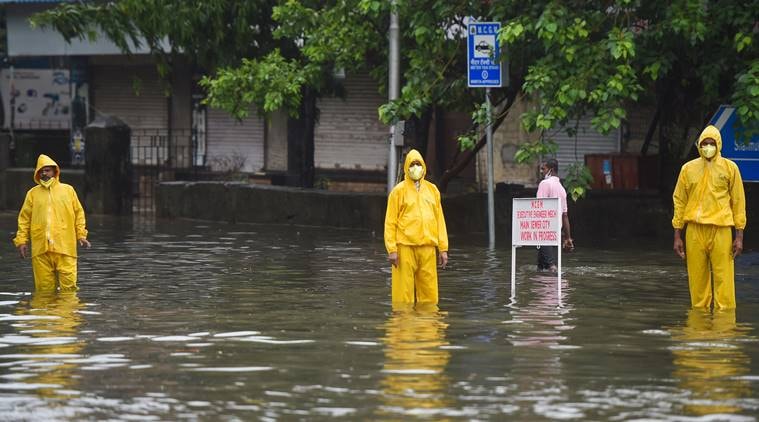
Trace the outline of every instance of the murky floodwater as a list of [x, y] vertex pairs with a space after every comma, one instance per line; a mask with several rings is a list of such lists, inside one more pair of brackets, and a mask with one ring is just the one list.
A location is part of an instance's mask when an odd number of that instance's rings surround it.
[[[92, 249], [80, 256], [80, 291], [75, 295], [42, 296], [29, 294], [33, 284], [29, 261], [19, 261], [9, 240], [0, 244], [0, 418], [4, 420], [328, 420], [406, 420], [420, 418], [436, 420], [755, 420], [759, 407], [759, 254], [747, 253], [737, 263], [738, 311], [713, 315], [689, 310], [685, 268], [664, 243], [630, 247], [622, 243], [594, 249], [579, 247], [576, 253], [563, 256], [566, 273], [562, 307], [558, 309], [555, 278], [533, 273], [534, 249], [522, 247], [518, 254], [517, 296], [510, 302], [510, 247], [488, 253], [480, 241], [452, 238], [451, 267], [440, 274], [440, 308], [392, 311], [389, 302], [389, 273], [381, 238], [365, 233], [326, 229], [236, 225], [186, 221], [141, 221], [90, 216]], [[15, 228], [15, 215], [0, 214], [0, 226], [8, 239]]]

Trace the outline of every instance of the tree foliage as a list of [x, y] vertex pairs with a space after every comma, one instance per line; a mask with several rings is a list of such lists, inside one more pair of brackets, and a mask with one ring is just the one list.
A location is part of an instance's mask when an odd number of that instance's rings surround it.
[[[671, 2], [609, 1], [454, 1], [450, 2], [398, 0], [395, 7], [402, 24], [402, 89], [400, 98], [379, 108], [380, 117], [386, 123], [418, 116], [431, 108], [470, 110], [475, 126], [488, 123], [481, 91], [466, 89], [465, 17], [504, 23], [498, 38], [508, 58], [511, 87], [494, 91], [494, 102], [511, 102], [519, 94], [532, 105], [521, 118], [524, 129], [544, 133], [555, 127], [567, 127], [570, 133], [576, 121], [588, 115], [594, 128], [603, 134], [620, 127], [631, 106], [656, 105], [667, 107], [665, 125], [683, 128], [701, 126], [719, 103], [734, 103], [743, 122], [759, 121], [758, 44], [755, 11], [759, 9], [759, 1], [725, 1], [679, 0]], [[315, 72], [311, 67], [336, 66], [353, 69], [369, 66], [380, 82], [386, 80], [386, 45], [384, 41], [391, 2], [376, 0], [352, 0], [317, 2], [288, 0], [275, 8], [275, 20], [281, 27], [274, 35], [302, 39], [298, 68], [305, 74]], [[481, 144], [477, 129], [461, 135], [462, 147], [471, 148]], [[685, 142], [687, 131], [664, 129], [665, 142]], [[545, 151], [545, 147], [519, 150], [524, 161], [536, 158], [530, 151]], [[498, 124], [498, 115], [489, 121]], [[587, 178], [575, 177], [580, 183]]]
[[272, 33], [272, 9], [274, 0], [211, 0], [195, 1], [173, 0], [118, 0], [120, 1], [64, 3], [33, 16], [32, 24], [45, 27], [52, 27], [63, 35], [66, 40], [79, 39], [95, 40], [101, 32], [123, 51], [129, 53], [138, 48], [147, 47], [158, 59], [163, 75], [170, 69], [172, 55], [181, 54], [191, 58], [192, 62], [207, 69], [213, 69], [220, 66], [238, 66], [243, 59], [263, 56], [275, 48]]
[[[660, 152], [676, 155], [678, 143], [687, 141], [687, 128], [701, 126], [719, 103], [734, 103], [743, 122], [759, 122], [759, 31], [756, 18], [759, 0], [675, 0], [668, 2], [629, 0], [538, 0], [534, 1], [436, 0], [282, 0], [278, 2], [217, 0], [193, 1], [125, 0], [83, 5], [64, 5], [38, 19], [69, 36], [83, 36], [97, 22], [121, 47], [143, 35], [153, 50], [166, 37], [173, 49], [197, 57], [199, 62], [213, 65], [213, 71], [204, 82], [211, 102], [240, 116], [252, 101], [264, 112], [283, 107], [295, 113], [303, 86], [322, 93], [330, 90], [335, 70], [370, 71], [383, 88], [387, 77], [387, 33], [391, 6], [396, 8], [401, 24], [402, 91], [399, 98], [380, 107], [379, 116], [385, 123], [417, 117], [434, 108], [472, 112], [473, 128], [459, 138], [464, 149], [482, 146], [478, 128], [490, 121], [497, 126], [517, 98], [528, 101], [530, 107], [520, 118], [525, 130], [544, 134], [556, 127], [572, 128], [578, 119], [592, 115], [592, 126], [603, 134], [620, 127], [632, 106], [651, 105], [662, 112]], [[498, 21], [504, 25], [497, 37], [508, 60], [510, 86], [491, 93], [499, 114], [490, 120], [483, 111], [483, 92], [466, 87], [466, 24], [468, 16], [480, 21]], [[518, 153], [521, 160], [529, 161], [551, 149], [529, 144]]]

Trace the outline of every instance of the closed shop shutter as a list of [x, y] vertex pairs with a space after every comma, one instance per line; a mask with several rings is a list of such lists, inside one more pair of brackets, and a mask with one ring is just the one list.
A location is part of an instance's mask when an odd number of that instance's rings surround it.
[[131, 128], [131, 149], [133, 164], [146, 165], [154, 165], [169, 159], [169, 100], [165, 95], [164, 88], [154, 65], [146, 66], [93, 66], [93, 102], [97, 113], [117, 117]]
[[93, 95], [93, 101], [97, 112], [117, 117], [134, 129], [168, 129], [168, 100], [164, 93], [164, 89], [154, 66], [127, 67], [119, 66], [98, 66], [93, 69], [94, 90]]
[[378, 116], [378, 107], [387, 101], [378, 92], [378, 84], [367, 75], [349, 75], [344, 82], [346, 94], [344, 98], [322, 98], [319, 102], [320, 116], [315, 131], [315, 167], [323, 169], [340, 169], [384, 171], [387, 165], [389, 128], [380, 122]]
[[264, 167], [264, 119], [257, 115], [255, 108], [251, 107], [248, 118], [239, 121], [223, 110], [209, 108], [207, 116], [207, 143], [208, 163], [214, 171], [230, 171], [239, 170], [247, 172], [258, 172]]
[[548, 139], [552, 139], [558, 144], [557, 159], [559, 162], [559, 171], [560, 177], [566, 177], [566, 168], [571, 164], [576, 162], [584, 165], [584, 156], [587, 154], [599, 154], [616, 153], [620, 151], [619, 138], [619, 134], [618, 130], [614, 130], [604, 136], [591, 127], [591, 117], [580, 119], [577, 131], [576, 136], [569, 136], [564, 129], [554, 130], [550, 131], [547, 135]]

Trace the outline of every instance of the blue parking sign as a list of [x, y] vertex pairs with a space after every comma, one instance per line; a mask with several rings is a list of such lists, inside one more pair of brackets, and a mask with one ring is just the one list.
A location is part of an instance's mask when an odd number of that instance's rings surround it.
[[497, 41], [497, 34], [501, 27], [500, 22], [473, 22], [468, 25], [467, 59], [468, 77], [468, 87], [502, 87], [502, 69], [500, 53], [500, 47]]

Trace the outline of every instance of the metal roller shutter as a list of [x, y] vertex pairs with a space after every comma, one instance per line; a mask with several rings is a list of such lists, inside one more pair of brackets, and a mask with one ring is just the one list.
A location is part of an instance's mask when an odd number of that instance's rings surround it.
[[389, 128], [380, 122], [378, 116], [378, 107], [387, 101], [378, 93], [377, 84], [369, 75], [349, 75], [344, 84], [346, 95], [345, 99], [337, 98], [324, 98], [319, 101], [320, 116], [315, 131], [315, 167], [324, 169], [385, 170], [387, 163]]
[[556, 129], [551, 131], [546, 135], [549, 139], [553, 139], [559, 146], [556, 157], [559, 162], [559, 171], [560, 177], [566, 176], [566, 168], [571, 164], [577, 162], [583, 164], [585, 154], [596, 154], [615, 153], [620, 152], [619, 131], [615, 130], [605, 135], [598, 133], [591, 125], [591, 118], [587, 117], [580, 120], [577, 130], [576, 137], [567, 135], [565, 129]]
[[165, 95], [163, 86], [154, 65], [148, 66], [93, 66], [93, 103], [97, 113], [117, 117], [131, 128], [131, 151], [133, 165], [156, 165], [169, 159], [169, 100]]
[[98, 66], [93, 68], [94, 92], [94, 106], [97, 112], [117, 117], [126, 123], [133, 129], [155, 129], [168, 130], [168, 101], [156, 70], [154, 66], [129, 67], [115, 66]]
[[255, 108], [251, 106], [248, 117], [239, 121], [226, 112], [221, 110], [209, 108], [207, 116], [207, 141], [208, 163], [214, 171], [228, 171], [233, 170], [242, 163], [241, 170], [247, 172], [258, 172], [264, 167], [264, 119], [258, 116]]

